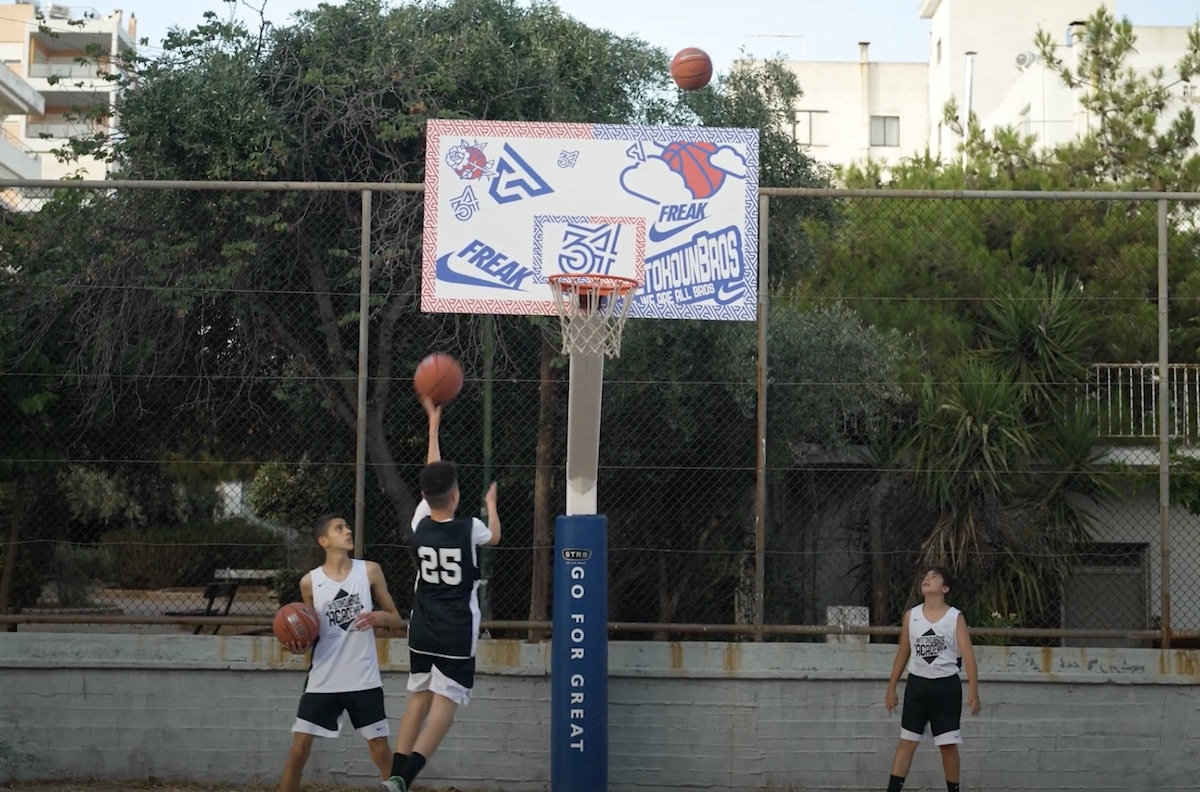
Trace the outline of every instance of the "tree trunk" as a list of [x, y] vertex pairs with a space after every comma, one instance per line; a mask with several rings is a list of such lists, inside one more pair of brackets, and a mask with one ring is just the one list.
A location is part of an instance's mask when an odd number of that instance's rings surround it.
[[888, 568], [884, 543], [884, 499], [891, 485], [891, 473], [884, 472], [871, 490], [868, 517], [868, 530], [871, 576], [872, 604], [871, 625], [881, 625], [888, 622], [889, 600]]
[[[554, 428], [552, 418], [554, 399], [554, 381], [552, 363], [558, 353], [543, 333], [539, 372], [539, 409], [534, 492], [533, 545], [529, 620], [540, 621], [549, 619], [549, 603], [552, 580], [553, 556], [552, 505], [552, 476]], [[530, 629], [529, 640], [536, 641], [544, 637], [541, 631]]]
[[382, 417], [382, 411], [368, 410], [368, 419], [366, 433], [367, 457], [377, 482], [383, 492], [393, 506], [398, 519], [397, 538], [406, 537], [409, 529], [409, 523], [417, 505], [409, 489], [400, 478], [393, 455], [387, 443]]
[[[18, 478], [15, 484], [14, 490], [8, 541], [4, 558], [3, 570], [0, 574], [0, 613], [8, 613], [18, 550], [18, 543], [23, 515], [24, 478]], [[14, 623], [7, 626], [7, 631], [16, 631], [18, 625]]]

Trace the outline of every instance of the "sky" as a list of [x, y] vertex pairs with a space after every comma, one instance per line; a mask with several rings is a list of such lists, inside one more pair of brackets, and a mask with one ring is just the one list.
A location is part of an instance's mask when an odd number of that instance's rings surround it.
[[[750, 56], [767, 57], [781, 54], [791, 59], [857, 61], [859, 41], [871, 41], [871, 58], [877, 61], [927, 61], [930, 23], [918, 17], [919, 0], [558, 0], [557, 5], [566, 13], [594, 27], [605, 28], [621, 35], [634, 35], [671, 52], [693, 45], [708, 51], [718, 71], [725, 71], [744, 49]], [[108, 0], [109, 5], [96, 7], [103, 14], [117, 7], [138, 17], [138, 38], [146, 37], [157, 46], [171, 26], [189, 27], [199, 23], [205, 10], [227, 15], [235, 5], [221, 0]], [[1200, 17], [1200, 8], [1194, 0], [1121, 0], [1107, 4], [1136, 25], [1193, 25]], [[277, 25], [286, 24], [295, 11], [317, 7], [317, 0], [240, 0], [237, 6], [242, 17], [258, 19], [256, 8], [264, 8], [266, 19]]]

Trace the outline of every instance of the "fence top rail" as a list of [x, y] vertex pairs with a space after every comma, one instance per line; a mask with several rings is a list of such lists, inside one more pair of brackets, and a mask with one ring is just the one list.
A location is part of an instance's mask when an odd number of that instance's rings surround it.
[[[1022, 191], [1000, 190], [924, 190], [760, 187], [759, 194], [774, 197], [826, 199], [852, 198], [1004, 200], [1059, 201], [1082, 200], [1115, 202], [1182, 201], [1200, 202], [1200, 192], [1104, 191]], [[0, 179], [0, 189], [75, 189], [98, 190], [133, 189], [161, 190], [300, 191], [323, 191], [354, 192], [368, 190], [378, 192], [424, 192], [423, 183], [372, 182], [162, 180], [44, 180]]]

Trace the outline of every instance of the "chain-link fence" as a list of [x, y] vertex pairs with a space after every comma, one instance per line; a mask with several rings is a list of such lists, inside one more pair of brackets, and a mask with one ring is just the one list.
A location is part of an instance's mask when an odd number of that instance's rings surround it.
[[[693, 635], [853, 641], [894, 630], [925, 566], [944, 565], [955, 579], [952, 597], [986, 641], [1154, 645], [1175, 630], [1174, 646], [1200, 632], [1200, 485], [1195, 412], [1200, 408], [1200, 285], [1194, 204], [1129, 195], [976, 195], [764, 190], [769, 223], [764, 335], [753, 323], [629, 321], [620, 358], [605, 367], [598, 508], [610, 518], [610, 613], [618, 637]], [[446, 409], [440, 447], [459, 464], [464, 511], [478, 509], [487, 480], [498, 481], [505, 541], [482, 554], [484, 619], [493, 634], [542, 635], [551, 612], [553, 525], [565, 499], [566, 367], [554, 320], [422, 313], [418, 308], [421, 200], [419, 185], [63, 185], [53, 188], [6, 187], [0, 234], [0, 514], [4, 514], [0, 618], [38, 622], [181, 625], [193, 616], [237, 616], [228, 629], [251, 629], [298, 595], [298, 578], [319, 561], [310, 528], [320, 515], [335, 511], [357, 526], [361, 554], [382, 564], [401, 612], [408, 607], [414, 571], [407, 535], [427, 439], [424, 416], [410, 389], [415, 363], [432, 348], [456, 354], [467, 372], [462, 395]], [[1165, 447], [1172, 461], [1168, 486], [1158, 459]]]

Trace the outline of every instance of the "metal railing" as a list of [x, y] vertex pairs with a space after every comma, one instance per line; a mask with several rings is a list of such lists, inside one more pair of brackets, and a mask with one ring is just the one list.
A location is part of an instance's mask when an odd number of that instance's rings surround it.
[[[1097, 419], [1100, 437], [1113, 440], [1157, 441], [1161, 424], [1159, 391], [1160, 369], [1157, 364], [1135, 363], [1131, 364], [1098, 364], [1092, 366], [1092, 376], [1086, 388], [1085, 410]], [[1200, 437], [1197, 420], [1200, 409], [1200, 366], [1193, 364], [1169, 364], [1168, 390], [1169, 394], [1168, 430], [1170, 439], [1189, 445], [1195, 444]]]
[[29, 77], [43, 79], [54, 77], [65, 79], [91, 80], [102, 81], [106, 79], [106, 75], [110, 72], [110, 65], [103, 62], [93, 62], [83, 63], [73, 60], [34, 62], [29, 64]]

